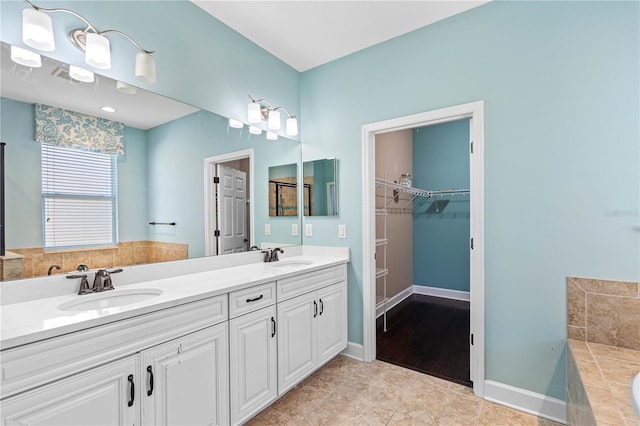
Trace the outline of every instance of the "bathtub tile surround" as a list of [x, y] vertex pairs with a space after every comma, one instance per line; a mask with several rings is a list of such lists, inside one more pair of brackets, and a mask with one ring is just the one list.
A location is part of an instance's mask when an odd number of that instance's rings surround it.
[[640, 282], [617, 281], [583, 278], [569, 277], [567, 281], [568, 309], [567, 315], [568, 323], [568, 338], [573, 339], [636, 350], [640, 352]]
[[23, 269], [20, 276], [14, 276], [10, 279], [30, 278], [47, 275], [48, 268], [54, 263], [62, 268], [54, 273], [62, 273], [75, 271], [78, 265], [82, 263], [88, 265], [91, 269], [106, 268], [117, 266], [125, 266], [188, 259], [188, 244], [151, 241], [118, 242], [117, 246], [105, 248], [45, 252], [42, 248], [11, 249], [13, 253], [23, 256]]
[[640, 351], [569, 339], [568, 372], [568, 425], [640, 425], [640, 418], [636, 413], [632, 403], [630, 389], [633, 378], [640, 370]]
[[567, 397], [567, 424], [584, 425], [607, 424], [640, 426], [640, 419], [634, 410], [631, 398], [631, 382], [640, 369], [640, 282], [631, 282], [569, 277], [567, 283], [568, 354], [567, 359], [568, 388]]

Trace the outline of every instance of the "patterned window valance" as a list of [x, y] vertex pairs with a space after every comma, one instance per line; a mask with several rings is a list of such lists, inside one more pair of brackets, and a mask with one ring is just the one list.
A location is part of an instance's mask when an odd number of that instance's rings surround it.
[[35, 104], [35, 140], [42, 143], [46, 143], [56, 146], [80, 149], [88, 151], [120, 155], [124, 155], [124, 125], [121, 123], [41, 104]]

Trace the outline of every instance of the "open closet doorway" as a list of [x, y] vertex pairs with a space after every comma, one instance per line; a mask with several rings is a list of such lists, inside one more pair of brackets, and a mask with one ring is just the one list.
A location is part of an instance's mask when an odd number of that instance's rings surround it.
[[253, 194], [252, 176], [253, 168], [253, 150], [245, 150], [213, 157], [205, 158], [205, 252], [207, 256], [242, 252], [248, 251], [253, 243], [252, 227], [253, 219], [253, 209], [251, 201]]
[[[475, 102], [363, 126], [363, 183], [365, 195], [363, 205], [363, 290], [364, 358], [368, 361], [375, 359], [377, 342], [381, 359], [474, 387], [475, 395], [484, 396], [484, 327], [483, 160], [483, 102]], [[439, 357], [448, 363], [454, 358], [457, 365], [437, 365]], [[447, 334], [455, 332], [463, 334], [453, 339]], [[448, 349], [438, 346], [452, 343], [456, 346]], [[414, 328], [398, 332], [399, 327]], [[447, 145], [453, 134], [457, 139]], [[380, 318], [377, 331], [376, 318]], [[437, 330], [449, 326], [450, 330]]]

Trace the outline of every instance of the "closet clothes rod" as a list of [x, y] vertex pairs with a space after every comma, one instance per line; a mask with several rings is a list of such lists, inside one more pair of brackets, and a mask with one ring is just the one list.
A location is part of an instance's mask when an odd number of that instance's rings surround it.
[[402, 192], [412, 194], [414, 197], [410, 201], [418, 197], [430, 198], [437, 195], [443, 196], [446, 195], [465, 195], [470, 194], [470, 189], [458, 189], [426, 190], [410, 187], [385, 180], [381, 178], [376, 178], [375, 183], [377, 186]]

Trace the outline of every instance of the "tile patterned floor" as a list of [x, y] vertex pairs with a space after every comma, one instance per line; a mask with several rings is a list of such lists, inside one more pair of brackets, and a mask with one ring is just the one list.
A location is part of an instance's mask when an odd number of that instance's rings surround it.
[[555, 425], [555, 423], [474, 397], [470, 388], [380, 361], [365, 363], [343, 356], [338, 356], [247, 423], [251, 426], [274, 425], [477, 425]]

